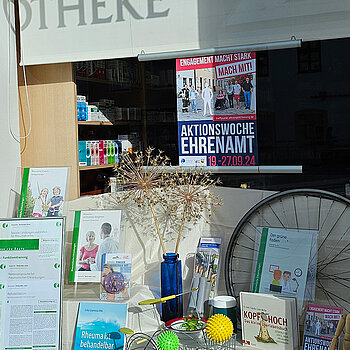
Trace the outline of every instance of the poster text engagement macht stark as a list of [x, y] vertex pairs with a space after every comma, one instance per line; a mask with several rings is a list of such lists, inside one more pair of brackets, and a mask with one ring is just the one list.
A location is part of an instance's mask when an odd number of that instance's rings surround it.
[[177, 95], [179, 154], [179, 164], [189, 166], [197, 165], [210, 166], [254, 166], [258, 164], [257, 153], [256, 116], [256, 67], [255, 52], [245, 52], [211, 56], [179, 59], [176, 61], [177, 69]]

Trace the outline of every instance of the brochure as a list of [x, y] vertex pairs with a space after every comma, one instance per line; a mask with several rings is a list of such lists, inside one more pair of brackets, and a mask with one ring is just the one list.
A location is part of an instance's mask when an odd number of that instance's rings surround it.
[[129, 299], [130, 295], [130, 288], [131, 268], [132, 258], [131, 254], [121, 253], [116, 254], [104, 254], [102, 258], [102, 272], [101, 276], [100, 297], [101, 300], [115, 301], [118, 300], [125, 300]]
[[276, 350], [293, 350], [298, 348], [298, 331], [296, 299], [294, 298], [280, 297], [273, 295], [256, 293], [240, 292], [241, 315], [242, 335], [242, 341], [243, 345], [265, 350], [275, 349]]
[[47, 168], [23, 168], [23, 176], [18, 217], [54, 217], [63, 215], [63, 210], [68, 189], [67, 180], [68, 182], [69, 167], [49, 167]]
[[0, 349], [45, 349], [59, 350], [60, 346], [62, 285], [62, 252], [64, 225], [64, 217], [56, 218], [29, 218], [0, 220]]
[[101, 279], [102, 263], [102, 255], [108, 253], [117, 253], [120, 241], [121, 210], [99, 210], [94, 211], [75, 211], [74, 227], [72, 245], [71, 262], [69, 276], [69, 282], [95, 282], [99, 283]]
[[75, 335], [74, 346], [74, 350], [99, 349], [108, 349], [113, 350], [124, 349], [125, 338], [123, 333], [118, 332], [120, 328], [126, 327], [127, 321], [127, 304], [114, 303], [97, 303], [81, 302], [79, 305], [78, 317]]
[[304, 333], [303, 349], [329, 349], [330, 344], [334, 335], [343, 310], [344, 309], [331, 306], [324, 306], [313, 304], [308, 304], [305, 322]]
[[301, 313], [305, 293], [310, 259], [315, 260], [311, 255], [313, 238], [314, 231], [302, 230], [288, 230], [280, 228], [263, 228], [262, 231], [256, 266], [255, 275], [253, 275], [253, 283], [252, 292], [270, 293], [287, 296], [296, 297], [298, 302], [298, 312]]

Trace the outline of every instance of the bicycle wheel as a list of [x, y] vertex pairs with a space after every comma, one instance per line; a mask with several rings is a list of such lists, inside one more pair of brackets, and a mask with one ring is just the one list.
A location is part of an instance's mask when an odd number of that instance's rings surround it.
[[235, 229], [228, 244], [225, 260], [225, 281], [228, 294], [235, 296], [239, 302], [239, 292], [250, 290], [253, 270], [257, 259], [257, 250], [255, 241], [257, 230], [262, 227], [301, 230], [318, 230], [317, 255], [316, 282], [314, 303], [324, 305], [331, 305], [343, 308], [345, 312], [350, 312], [350, 300], [349, 296], [350, 280], [350, 201], [342, 196], [322, 190], [306, 189], [298, 189], [286, 191], [269, 196], [250, 209], [241, 220]]

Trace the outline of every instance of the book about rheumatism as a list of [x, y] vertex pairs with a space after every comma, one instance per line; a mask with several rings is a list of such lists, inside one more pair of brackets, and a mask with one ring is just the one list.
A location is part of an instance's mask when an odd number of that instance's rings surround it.
[[75, 335], [74, 350], [91, 349], [97, 349], [112, 350], [123, 349], [124, 345], [124, 335], [119, 332], [119, 329], [126, 326], [127, 308], [127, 304], [80, 303], [76, 331]]

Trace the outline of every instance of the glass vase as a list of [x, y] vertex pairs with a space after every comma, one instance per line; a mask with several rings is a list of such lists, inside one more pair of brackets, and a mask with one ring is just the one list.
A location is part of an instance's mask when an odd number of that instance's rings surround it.
[[[174, 253], [166, 253], [166, 255], [163, 255], [163, 261], [161, 264], [161, 297], [165, 297], [182, 293], [182, 275], [181, 262], [178, 258], [179, 256]], [[183, 317], [183, 298], [184, 297], [180, 296], [173, 299], [171, 299], [162, 304], [161, 305], [162, 313], [161, 311], [162, 320], [166, 322], [172, 319]]]

